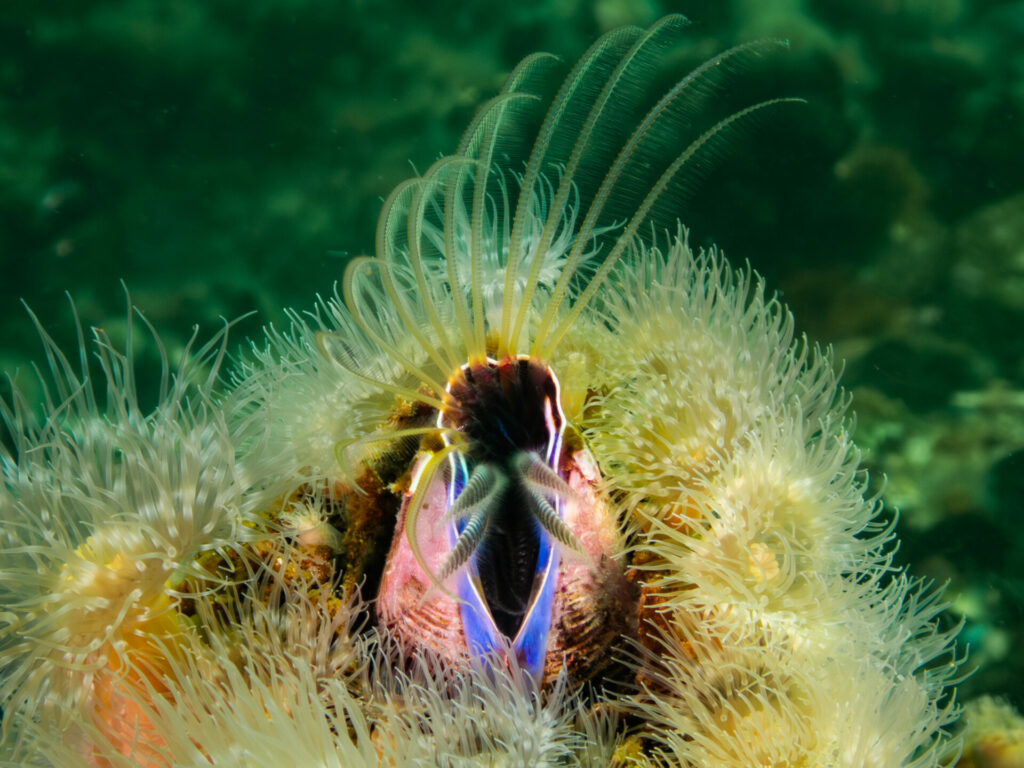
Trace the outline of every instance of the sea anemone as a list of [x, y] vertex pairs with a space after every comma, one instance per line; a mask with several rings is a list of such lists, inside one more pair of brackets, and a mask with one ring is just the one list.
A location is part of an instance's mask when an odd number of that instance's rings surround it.
[[[97, 756], [113, 768], [136, 766], [255, 766], [270, 763], [352, 768], [363, 766], [510, 765], [608, 765], [618, 742], [615, 713], [609, 708], [586, 705], [580, 691], [571, 691], [564, 676], [542, 696], [529, 673], [521, 668], [479, 665], [468, 671], [451, 667], [442, 659], [405, 648], [387, 635], [359, 632], [358, 622], [367, 607], [356, 597], [342, 602], [332, 595], [337, 583], [324, 583], [311, 590], [286, 577], [299, 553], [283, 547], [277, 570], [264, 570], [249, 584], [232, 587], [250, 595], [235, 594], [230, 602], [200, 603], [197, 617], [205, 632], [187, 636], [187, 651], [170, 654], [168, 666], [176, 684], [163, 691], [150, 680], [143, 687], [119, 681], [119, 693], [137, 708], [150, 731], [160, 737], [126, 755], [95, 723], [79, 721], [77, 726], [94, 744], [107, 745]], [[39, 740], [38, 753], [54, 765], [75, 764], [81, 756], [65, 742]]]
[[[45, 399], [41, 415], [28, 404], [15, 383], [10, 401], [0, 404], [10, 446], [0, 447], [0, 517], [3, 527], [0, 536], [3, 665], [0, 692], [5, 740], [27, 752], [23, 730], [30, 724], [48, 740], [81, 714], [111, 735], [136, 728], [137, 711], [117, 690], [123, 684], [171, 685], [166, 669], [185, 630], [185, 621], [176, 608], [176, 588], [197, 571], [195, 560], [202, 552], [239, 547], [247, 538], [242, 476], [223, 414], [208, 399], [225, 349], [223, 332], [199, 350], [185, 349], [181, 365], [172, 374], [165, 356], [158, 404], [145, 411], [136, 389], [133, 356], [132, 317], [129, 313], [126, 349], [120, 353], [103, 331], [93, 330], [93, 363], [79, 328], [80, 361], [77, 369], [40, 326], [50, 371], [38, 376]], [[164, 353], [155, 333], [151, 341]]]
[[[868, 490], [830, 353], [794, 337], [792, 316], [749, 269], [734, 271], [715, 250], [691, 252], [677, 207], [737, 126], [792, 99], [770, 98], [735, 110], [719, 99], [737, 68], [783, 46], [777, 40], [740, 44], [683, 75], [662, 71], [686, 24], [673, 15], [644, 30], [624, 27], [597, 40], [564, 80], [552, 78], [554, 57], [529, 56], [471, 122], [457, 150], [390, 194], [379, 220], [376, 256], [350, 263], [340, 292], [266, 335], [216, 394], [211, 376], [193, 385], [194, 363], [168, 379], [157, 409], [143, 416], [131, 386], [131, 362], [98, 336], [100, 362], [113, 395], [100, 413], [90, 384], [47, 342], [59, 394], [41, 427], [29, 427], [21, 399], [5, 410], [16, 448], [5, 460], [3, 586], [13, 596], [1, 637], [10, 670], [3, 684], [7, 731], [19, 728], [51, 763], [66, 764], [81, 746], [44, 743], [61, 721], [50, 710], [70, 703], [70, 721], [94, 758], [116, 765], [249, 764], [271, 760], [328, 765], [428, 765], [939, 766], [957, 757], [954, 630], [940, 630], [941, 594], [893, 567], [893, 522]], [[96, 700], [98, 669], [129, 727], [116, 732], [108, 726], [110, 706]], [[88, 630], [70, 642], [64, 616]]]
[[954, 632], [936, 632], [936, 617], [943, 607], [936, 591], [893, 571], [893, 521], [880, 518], [880, 503], [866, 494], [867, 482], [843, 415], [849, 401], [838, 388], [829, 355], [792, 338], [793, 319], [748, 271], [732, 272], [714, 251], [694, 256], [680, 236], [666, 250], [639, 248], [602, 310], [611, 330], [607, 343], [629, 345], [602, 366], [606, 390], [580, 423], [631, 528], [632, 562], [642, 579], [640, 642], [646, 650], [635, 667], [647, 694], [637, 700], [652, 738], [677, 764], [706, 766], [752, 764], [870, 765], [936, 765], [956, 754], [942, 734], [956, 715], [951, 699], [942, 696], [958, 665], [949, 653]]

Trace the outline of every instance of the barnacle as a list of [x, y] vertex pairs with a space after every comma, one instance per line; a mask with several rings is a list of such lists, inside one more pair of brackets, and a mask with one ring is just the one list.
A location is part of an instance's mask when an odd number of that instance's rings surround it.
[[[750, 116], [793, 99], [771, 98], [736, 110], [719, 99], [737, 68], [781, 46], [761, 40], [729, 49], [650, 94], [686, 23], [672, 15], [649, 28], [608, 32], [561, 80], [549, 55], [528, 56], [472, 121], [455, 153], [393, 190], [380, 215], [375, 256], [350, 263], [340, 292], [268, 335], [236, 369], [225, 392], [175, 376], [152, 415], [117, 395], [106, 418], [52, 344], [47, 344], [61, 390], [39, 431], [24, 428], [24, 405], [5, 410], [17, 453], [5, 456], [3, 586], [29, 620], [5, 613], [0, 642], [13, 660], [2, 687], [5, 729], [55, 765], [84, 754], [116, 765], [247, 764], [263, 759], [345, 765], [946, 765], [959, 745], [946, 731], [958, 713], [947, 688], [956, 680], [955, 630], [939, 631], [940, 594], [892, 568], [893, 529], [867, 491], [830, 354], [794, 337], [792, 317], [750, 270], [733, 271], [716, 251], [691, 252], [677, 209], [715, 152]], [[80, 655], [61, 678], [68, 639], [47, 623], [78, 608], [47, 609], [44, 594], [92, 596], [102, 591], [103, 621], [88, 623]], [[127, 733], [111, 730], [81, 663], [112, 671], [106, 689], [129, 715]], [[51, 691], [62, 691], [78, 741], [47, 744]], [[130, 381], [131, 365], [100, 338], [101, 358], [113, 389]], [[72, 570], [83, 559], [104, 578]]]

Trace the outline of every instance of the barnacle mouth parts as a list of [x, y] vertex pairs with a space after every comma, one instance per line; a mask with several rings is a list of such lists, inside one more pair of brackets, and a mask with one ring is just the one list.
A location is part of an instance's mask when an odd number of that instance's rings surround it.
[[544, 658], [559, 552], [551, 540], [563, 522], [558, 513], [562, 500], [555, 495], [554, 508], [530, 476], [533, 466], [543, 467], [556, 482], [564, 482], [557, 472], [565, 420], [559, 403], [558, 382], [551, 370], [527, 357], [469, 363], [457, 371], [448, 384], [448, 406], [438, 417], [439, 426], [455, 427], [466, 435], [470, 448], [466, 454], [453, 453], [449, 455], [448, 528], [453, 550], [441, 573], [459, 568], [458, 589], [465, 641], [476, 654], [487, 653], [499, 646], [500, 635], [512, 641], [512, 649], [528, 669], [538, 674]]
[[[597, 466], [585, 448], [566, 446], [558, 379], [548, 366], [526, 355], [470, 361], [450, 377], [436, 423], [446, 448], [439, 452], [422, 452], [396, 534], [386, 563], [377, 602], [378, 618], [386, 628], [447, 658], [482, 659], [509, 654], [539, 682], [556, 673], [571, 654], [574, 677], [588, 677], [610, 643], [626, 628], [608, 615], [625, 616], [627, 611], [609, 611], [611, 604], [630, 600], [619, 565], [611, 558], [618, 524], [599, 490]], [[428, 462], [443, 454], [444, 464], [435, 472], [423, 471]]]

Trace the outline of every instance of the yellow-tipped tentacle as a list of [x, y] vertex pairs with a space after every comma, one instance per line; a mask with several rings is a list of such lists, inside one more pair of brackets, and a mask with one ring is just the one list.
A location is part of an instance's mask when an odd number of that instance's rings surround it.
[[[506, 297], [514, 296], [526, 226], [531, 218], [532, 199], [555, 132], [560, 125], [572, 98], [581, 87], [591, 69], [596, 66], [610, 48], [620, 45], [623, 40], [642, 33], [636, 26], [609, 32], [596, 41], [573, 67], [553, 101], [539, 131], [527, 164], [521, 184], [509, 242], [504, 291]], [[516, 356], [519, 336], [539, 277], [544, 254], [538, 249], [519, 306], [507, 300], [503, 306], [500, 339], [504, 347], [498, 350], [499, 357]]]
[[[616, 157], [601, 183], [578, 230], [577, 236], [541, 321], [534, 343], [536, 348], [542, 346], [550, 352], [554, 347], [543, 344], [543, 338], [550, 328], [568, 294], [571, 281], [584, 256], [600, 217], [615, 187], [637, 152], [641, 144], [677, 99], [693, 87], [699, 87], [709, 74], [717, 70], [728, 60], [738, 55], [769, 44], [786, 45], [782, 40], [757, 40], [735, 46], [706, 61], [679, 81], [649, 110]], [[638, 42], [637, 48], [646, 45], [655, 29], [653, 27], [644, 40]], [[592, 285], [599, 281], [590, 281]]]
[[[458, 214], [465, 209], [462, 198], [465, 181], [461, 166], [455, 169], [455, 177], [448, 179], [445, 191], [443, 214], [443, 233], [446, 263], [450, 288], [459, 330], [468, 352], [473, 345], [473, 333], [465, 296], [458, 271], [459, 266], [457, 232], [464, 224], [458, 218]], [[466, 158], [458, 158], [464, 163], [475, 162]]]
[[[538, 97], [519, 90], [540, 68], [540, 64], [551, 64], [559, 61], [558, 57], [549, 53], [537, 52], [524, 57], [508, 76], [500, 94], [480, 107], [461, 138], [456, 154], [466, 156], [477, 156], [473, 148], [482, 134], [486, 122], [491, 116], [493, 108], [505, 97], [511, 94], [531, 95], [532, 99]], [[497, 125], [491, 129], [491, 133], [497, 133]]]
[[[422, 207], [419, 203], [425, 196], [424, 188], [430, 186], [438, 164], [436, 162], [424, 177], [405, 181], [396, 188], [389, 197], [379, 220], [377, 232], [377, 255], [387, 266], [388, 275], [385, 286], [409, 330], [424, 347], [441, 370], [447, 370], [457, 364], [458, 355], [452, 346], [445, 325], [438, 318], [426, 291], [428, 287], [421, 268], [419, 229], [422, 224]], [[447, 359], [442, 358], [423, 337], [419, 322], [410, 318], [403, 299], [397, 296], [390, 274], [390, 270], [403, 250], [397, 239], [403, 231], [406, 236], [409, 263], [415, 277], [418, 296], [427, 318], [437, 337], [438, 344], [447, 355]]]
[[360, 371], [352, 364], [330, 350], [327, 340], [334, 335], [324, 331], [317, 331], [313, 340], [321, 354], [328, 360], [333, 361], [344, 368], [349, 375], [358, 380], [389, 392], [412, 402], [418, 402], [439, 410], [445, 407], [443, 400], [418, 390], [389, 382], [365, 374]]
[[592, 298], [625, 250], [634, 243], [637, 233], [653, 207], [680, 169], [716, 136], [731, 125], [757, 111], [780, 103], [801, 103], [801, 99], [784, 97], [759, 102], [722, 119], [692, 142], [665, 171], [651, 189], [617, 240], [615, 245], [556, 329], [544, 341], [543, 345], [535, 345], [535, 354], [542, 359], [550, 355]]
[[378, 260], [370, 257], [362, 257], [352, 261], [346, 270], [343, 282], [343, 295], [354, 320], [363, 332], [384, 352], [436, 393], [444, 391], [444, 385], [405, 355], [398, 350], [394, 341], [385, 339], [372, 328], [366, 317], [376, 317], [378, 311], [382, 311], [380, 306], [373, 306], [365, 311], [359, 294], [355, 290], [355, 282], [370, 272], [366, 269], [376, 267], [379, 273], [383, 266]]
[[492, 170], [490, 166], [493, 147], [494, 135], [502, 118], [500, 112], [495, 120], [494, 130], [484, 137], [480, 150], [476, 176], [474, 183], [473, 208], [471, 220], [470, 273], [473, 320], [473, 342], [469, 350], [469, 360], [473, 363], [486, 359], [485, 316], [485, 299], [482, 288], [483, 231], [487, 193], [487, 179]]
[[[539, 96], [533, 93], [519, 91], [543, 65], [558, 60], [553, 55], [537, 53], [524, 59], [509, 76], [502, 92], [479, 110], [459, 145], [458, 154], [475, 157], [478, 161], [473, 191], [473, 203], [471, 220], [470, 267], [473, 325], [473, 337], [469, 349], [469, 360], [482, 361], [486, 356], [485, 299], [481, 286], [486, 205], [488, 197], [488, 180], [493, 171], [492, 162], [496, 145], [502, 136], [502, 125], [511, 108], [528, 101], [539, 102]], [[507, 222], [503, 219], [503, 227]]]
[[668, 17], [645, 32], [635, 28], [627, 28], [615, 31], [602, 38], [605, 44], [592, 54], [595, 59], [623, 43], [630, 46], [618, 61], [615, 69], [591, 107], [582, 126], [577, 133], [573, 149], [562, 171], [558, 187], [551, 205], [538, 243], [533, 262], [512, 330], [512, 337], [517, 339], [528, 315], [533, 294], [538, 284], [545, 256], [563, 219], [562, 213], [574, 189], [573, 179], [585, 154], [598, 121], [601, 116], [615, 86], [628, 65], [647, 41], [670, 22], [680, 17]]

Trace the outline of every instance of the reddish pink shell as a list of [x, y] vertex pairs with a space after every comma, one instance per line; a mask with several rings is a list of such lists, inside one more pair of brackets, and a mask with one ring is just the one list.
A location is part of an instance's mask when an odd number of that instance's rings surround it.
[[[561, 470], [577, 497], [564, 500], [564, 520], [579, 540], [584, 553], [563, 550], [556, 583], [551, 628], [547, 644], [544, 681], [553, 681], [565, 666], [571, 680], [586, 680], [611, 660], [606, 651], [622, 634], [636, 634], [636, 594], [623, 575], [621, 564], [614, 557], [618, 538], [618, 523], [600, 488], [600, 472], [592, 457], [587, 450], [563, 451]], [[457, 667], [469, 664], [470, 654], [463, 633], [453, 576], [447, 580], [442, 591], [424, 571], [414, 555], [405, 531], [409, 494], [402, 504], [375, 605], [380, 626], [408, 649], [420, 648]], [[446, 510], [447, 487], [441, 472], [434, 475], [423, 499], [415, 530], [425, 565], [437, 574], [449, 553], [448, 538], [442, 520]], [[430, 457], [420, 456], [420, 466]]]

